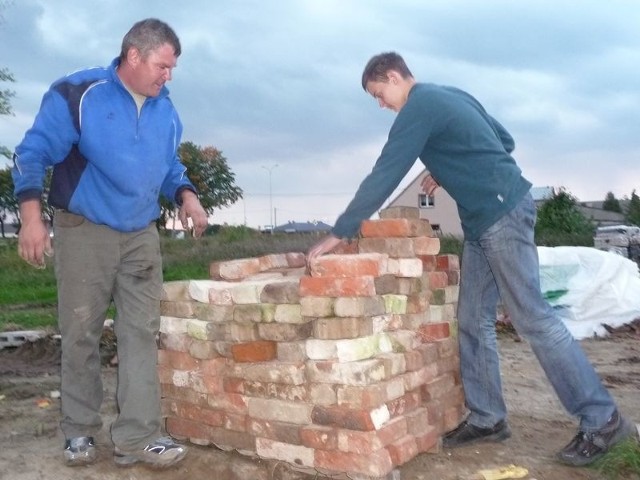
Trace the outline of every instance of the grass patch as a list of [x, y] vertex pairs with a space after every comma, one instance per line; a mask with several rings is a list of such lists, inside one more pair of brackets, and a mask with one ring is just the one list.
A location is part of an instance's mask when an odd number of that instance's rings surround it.
[[634, 438], [620, 443], [611, 448], [609, 452], [600, 459], [591, 466], [609, 480], [627, 480], [640, 479], [640, 444]]

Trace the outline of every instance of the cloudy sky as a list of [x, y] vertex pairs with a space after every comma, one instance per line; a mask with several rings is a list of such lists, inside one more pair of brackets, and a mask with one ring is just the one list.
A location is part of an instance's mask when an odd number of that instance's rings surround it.
[[[265, 227], [273, 211], [276, 222], [318, 220], [333, 224], [373, 165], [386, 138], [395, 114], [381, 109], [360, 87], [361, 70], [372, 55], [392, 49], [402, 54], [418, 80], [461, 87], [475, 96], [516, 137], [515, 159], [535, 186], [563, 186], [580, 200], [602, 200], [610, 190], [620, 199], [640, 187], [640, 4], [634, 0], [392, 0], [191, 0], [180, 2], [141, 0], [9, 0], [0, 22], [0, 66], [10, 69], [17, 83], [0, 85], [0, 89], [10, 88], [17, 93], [12, 102], [16, 116], [0, 116], [0, 144], [13, 149], [33, 122], [42, 96], [53, 80], [84, 67], [107, 64], [119, 53], [122, 36], [139, 18], [156, 17], [169, 22], [181, 38], [183, 49], [169, 89], [185, 126], [183, 140], [221, 149], [246, 197], [230, 208], [216, 212], [211, 222]], [[417, 164], [398, 191], [421, 171]]]

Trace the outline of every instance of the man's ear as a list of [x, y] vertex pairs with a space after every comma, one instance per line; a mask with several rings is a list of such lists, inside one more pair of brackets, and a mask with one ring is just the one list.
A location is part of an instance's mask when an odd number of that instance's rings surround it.
[[135, 67], [139, 64], [141, 60], [141, 56], [140, 52], [137, 48], [133, 47], [131, 47], [127, 53], [127, 62], [131, 67]]
[[402, 77], [397, 71], [393, 70], [389, 70], [387, 73], [387, 79], [389, 83], [396, 84], [400, 83], [402, 79]]

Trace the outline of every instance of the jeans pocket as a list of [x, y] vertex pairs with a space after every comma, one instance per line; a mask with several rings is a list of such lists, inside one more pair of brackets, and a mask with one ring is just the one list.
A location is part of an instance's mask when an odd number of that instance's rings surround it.
[[65, 228], [72, 228], [77, 227], [81, 225], [85, 222], [86, 218], [80, 215], [74, 214], [65, 210], [56, 210], [53, 221], [54, 227]]

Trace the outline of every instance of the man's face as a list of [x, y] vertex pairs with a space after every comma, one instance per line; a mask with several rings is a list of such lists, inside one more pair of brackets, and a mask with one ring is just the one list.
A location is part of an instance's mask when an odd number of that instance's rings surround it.
[[167, 43], [156, 49], [151, 51], [146, 58], [143, 58], [137, 50], [133, 49], [130, 53], [133, 73], [130, 87], [137, 93], [144, 96], [151, 97], [157, 96], [166, 82], [170, 81], [172, 76], [172, 69], [177, 65], [177, 57], [175, 56], [173, 47]]
[[366, 87], [367, 92], [373, 96], [377, 100], [380, 107], [389, 109], [397, 113], [400, 111], [406, 102], [407, 98], [407, 94], [400, 81], [399, 82], [395, 75], [389, 74], [386, 81], [371, 81], [367, 82]]

